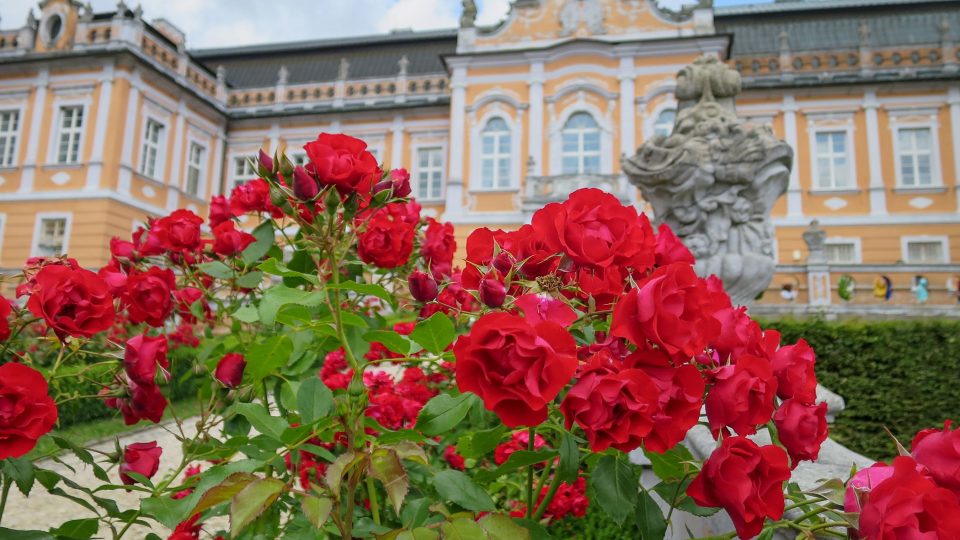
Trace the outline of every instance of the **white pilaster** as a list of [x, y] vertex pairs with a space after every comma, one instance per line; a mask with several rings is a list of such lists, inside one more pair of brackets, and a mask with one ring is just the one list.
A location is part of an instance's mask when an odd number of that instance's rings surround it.
[[391, 128], [392, 136], [391, 159], [391, 168], [398, 168], [403, 167], [404, 163], [403, 154], [403, 146], [404, 130], [403, 117], [400, 115], [394, 115], [393, 124]]
[[44, 68], [39, 71], [36, 80], [36, 87], [30, 122], [30, 128], [24, 165], [21, 177], [20, 192], [29, 192], [33, 191], [34, 178], [36, 170], [40, 139], [40, 131], [43, 124], [46, 107], [46, 100], [49, 81], [49, 71]]
[[528, 152], [533, 161], [533, 166], [529, 173], [535, 176], [542, 176], [544, 171], [543, 162], [544, 100], [543, 92], [544, 78], [544, 65], [542, 61], [538, 61], [531, 64], [529, 87], [530, 112], [528, 124]]
[[118, 192], [125, 195], [129, 194], [133, 170], [133, 164], [132, 160], [134, 146], [137, 136], [134, 132], [136, 128], [136, 120], [138, 115], [140, 91], [139, 82], [139, 71], [134, 71], [130, 86], [123, 136], [123, 141], [118, 182]]
[[797, 155], [798, 141], [796, 116], [797, 106], [793, 94], [786, 94], [783, 99], [785, 141], [794, 151], [794, 156], [793, 165], [791, 169], [787, 194], [787, 215], [791, 217], [799, 217], [803, 215], [802, 206], [802, 188], [800, 184], [798, 166], [799, 159]]
[[957, 203], [957, 212], [960, 213], [960, 87], [951, 87], [948, 92], [948, 101], [951, 127], [952, 151], [954, 158], [954, 188], [956, 193]]
[[461, 66], [454, 68], [451, 80], [451, 99], [450, 158], [446, 188], [444, 220], [453, 220], [462, 215], [463, 211], [462, 197], [463, 193], [463, 170], [464, 148], [465, 112], [466, 68]]
[[212, 186], [210, 192], [213, 195], [221, 195], [223, 192], [223, 175], [224, 167], [223, 158], [225, 146], [226, 135], [222, 130], [217, 132], [213, 142], [214, 157], [213, 162], [213, 170], [211, 176]]
[[636, 150], [635, 135], [635, 117], [634, 112], [635, 90], [635, 84], [634, 61], [633, 57], [621, 57], [620, 62], [619, 80], [620, 84], [620, 156], [632, 156]]
[[177, 118], [175, 125], [174, 144], [172, 155], [172, 163], [169, 175], [167, 205], [167, 210], [173, 210], [177, 208], [179, 200], [179, 191], [181, 187], [182, 150], [185, 128], [185, 119], [188, 112], [185, 101], [181, 100], [178, 105]]
[[85, 189], [98, 189], [102, 172], [105, 140], [108, 129], [109, 112], [112, 98], [112, 85], [114, 74], [114, 66], [112, 62], [106, 65], [100, 78], [100, 91], [97, 108], [97, 114], [95, 122], [92, 152], [88, 166]]
[[868, 148], [870, 215], [887, 215], [885, 186], [883, 179], [879, 134], [878, 109], [880, 105], [874, 89], [865, 91], [864, 102]]
[[266, 151], [267, 154], [271, 155], [279, 150], [280, 142], [280, 126], [278, 121], [274, 121], [271, 125], [269, 133], [269, 141], [270, 147]]

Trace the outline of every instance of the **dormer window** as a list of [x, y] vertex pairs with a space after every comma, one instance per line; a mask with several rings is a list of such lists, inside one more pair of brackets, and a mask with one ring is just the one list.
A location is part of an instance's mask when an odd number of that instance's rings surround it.
[[49, 45], [53, 45], [61, 35], [64, 24], [63, 16], [59, 14], [52, 14], [44, 21], [43, 28], [43, 37], [45, 42]]

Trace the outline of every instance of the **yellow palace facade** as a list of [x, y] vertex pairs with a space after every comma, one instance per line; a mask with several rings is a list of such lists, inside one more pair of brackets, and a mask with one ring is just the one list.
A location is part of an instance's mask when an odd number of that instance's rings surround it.
[[793, 302], [807, 301], [804, 233], [813, 219], [827, 232], [826, 249], [834, 289], [843, 275], [857, 282], [856, 302], [882, 302], [868, 291], [877, 275], [887, 275], [897, 292], [891, 301], [908, 302], [918, 274], [929, 280], [930, 303], [955, 304], [960, 261], [960, 14], [956, 0], [814, 0], [719, 8], [702, 5], [671, 13], [651, 0], [514, 0], [507, 18], [494, 27], [476, 27], [470, 0], [457, 29], [202, 50], [189, 50], [186, 36], [171, 23], [119, 2], [114, 12], [93, 12], [74, 0], [44, 0], [21, 28], [0, 30], [0, 269], [17, 269], [28, 256], [68, 253], [93, 268], [107, 261], [109, 238], [126, 235], [149, 218], [183, 206], [205, 216], [206, 200], [256, 176], [246, 163], [261, 148], [285, 148], [294, 160], [303, 160], [302, 145], [323, 130], [362, 137], [386, 167], [408, 167], [416, 194], [427, 212], [454, 223], [460, 243], [475, 226], [518, 228], [538, 208], [582, 186], [602, 187], [642, 209], [646, 206], [621, 173], [619, 160], [656, 133], [669, 133], [675, 116], [674, 77], [678, 70], [702, 54], [716, 54], [742, 74], [744, 90], [737, 103], [738, 115], [769, 126], [796, 151], [788, 194], [774, 208], [779, 270], [763, 303], [788, 302], [784, 287], [794, 290]]

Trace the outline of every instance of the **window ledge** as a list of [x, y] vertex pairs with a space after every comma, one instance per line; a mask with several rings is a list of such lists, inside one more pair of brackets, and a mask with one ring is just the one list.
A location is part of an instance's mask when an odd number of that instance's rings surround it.
[[416, 202], [423, 204], [433, 204], [431, 205], [440, 204], [445, 204], [445, 199], [441, 197], [435, 198], [428, 198], [416, 197]]
[[16, 172], [21, 170], [21, 167], [15, 164], [13, 165], [8, 165], [0, 166], [0, 173], [7, 172]]
[[933, 194], [944, 193], [948, 190], [947, 186], [941, 185], [935, 185], [933, 186], [920, 186], [916, 187], [908, 186], [898, 186], [892, 189], [894, 193], [915, 194]]
[[477, 188], [470, 188], [469, 191], [471, 193], [516, 193], [520, 191], [519, 187], [492, 188], [485, 188], [479, 187]]
[[84, 163], [68, 163], [64, 164], [58, 163], [47, 163], [42, 166], [43, 169], [80, 169], [84, 167]]
[[161, 181], [157, 179], [143, 174], [139, 172], [134, 172], [135, 177], [140, 180], [144, 181], [155, 186], [162, 187], [169, 187]]
[[857, 188], [844, 188], [840, 189], [820, 188], [812, 189], [808, 191], [808, 195], [821, 196], [844, 195], [857, 195], [863, 191]]

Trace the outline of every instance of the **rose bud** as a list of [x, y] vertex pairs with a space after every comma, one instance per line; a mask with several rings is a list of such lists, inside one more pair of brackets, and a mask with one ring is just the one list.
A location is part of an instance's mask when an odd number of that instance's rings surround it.
[[507, 275], [513, 267], [515, 263], [515, 258], [508, 252], [502, 251], [492, 260], [492, 266], [502, 274]]
[[313, 200], [319, 194], [319, 186], [315, 179], [301, 166], [296, 166], [293, 172], [293, 187], [294, 195], [299, 199], [305, 201]]
[[491, 308], [495, 308], [499, 307], [504, 303], [506, 295], [506, 288], [504, 284], [495, 278], [487, 277], [480, 281], [479, 288], [479, 296], [482, 303]]
[[139, 474], [149, 479], [157, 473], [159, 466], [159, 460], [162, 453], [162, 448], [158, 447], [156, 441], [144, 443], [134, 443], [126, 446], [124, 450], [123, 461], [119, 469], [121, 481], [126, 485], [132, 485], [137, 481], [126, 474], [131, 472]]
[[412, 296], [417, 300], [421, 302], [429, 302], [437, 298], [438, 292], [438, 285], [435, 279], [427, 273], [417, 270], [412, 273], [408, 279], [408, 285]]
[[223, 356], [216, 366], [214, 377], [227, 388], [235, 388], [241, 384], [243, 374], [246, 364], [243, 355], [236, 353], [230, 353]]
[[258, 157], [259, 164], [261, 168], [265, 173], [272, 174], [274, 165], [273, 159], [261, 149], [259, 152]]
[[411, 192], [410, 179], [410, 173], [404, 168], [390, 170], [390, 180], [394, 183], [393, 190], [394, 197], [403, 198], [409, 196]]

